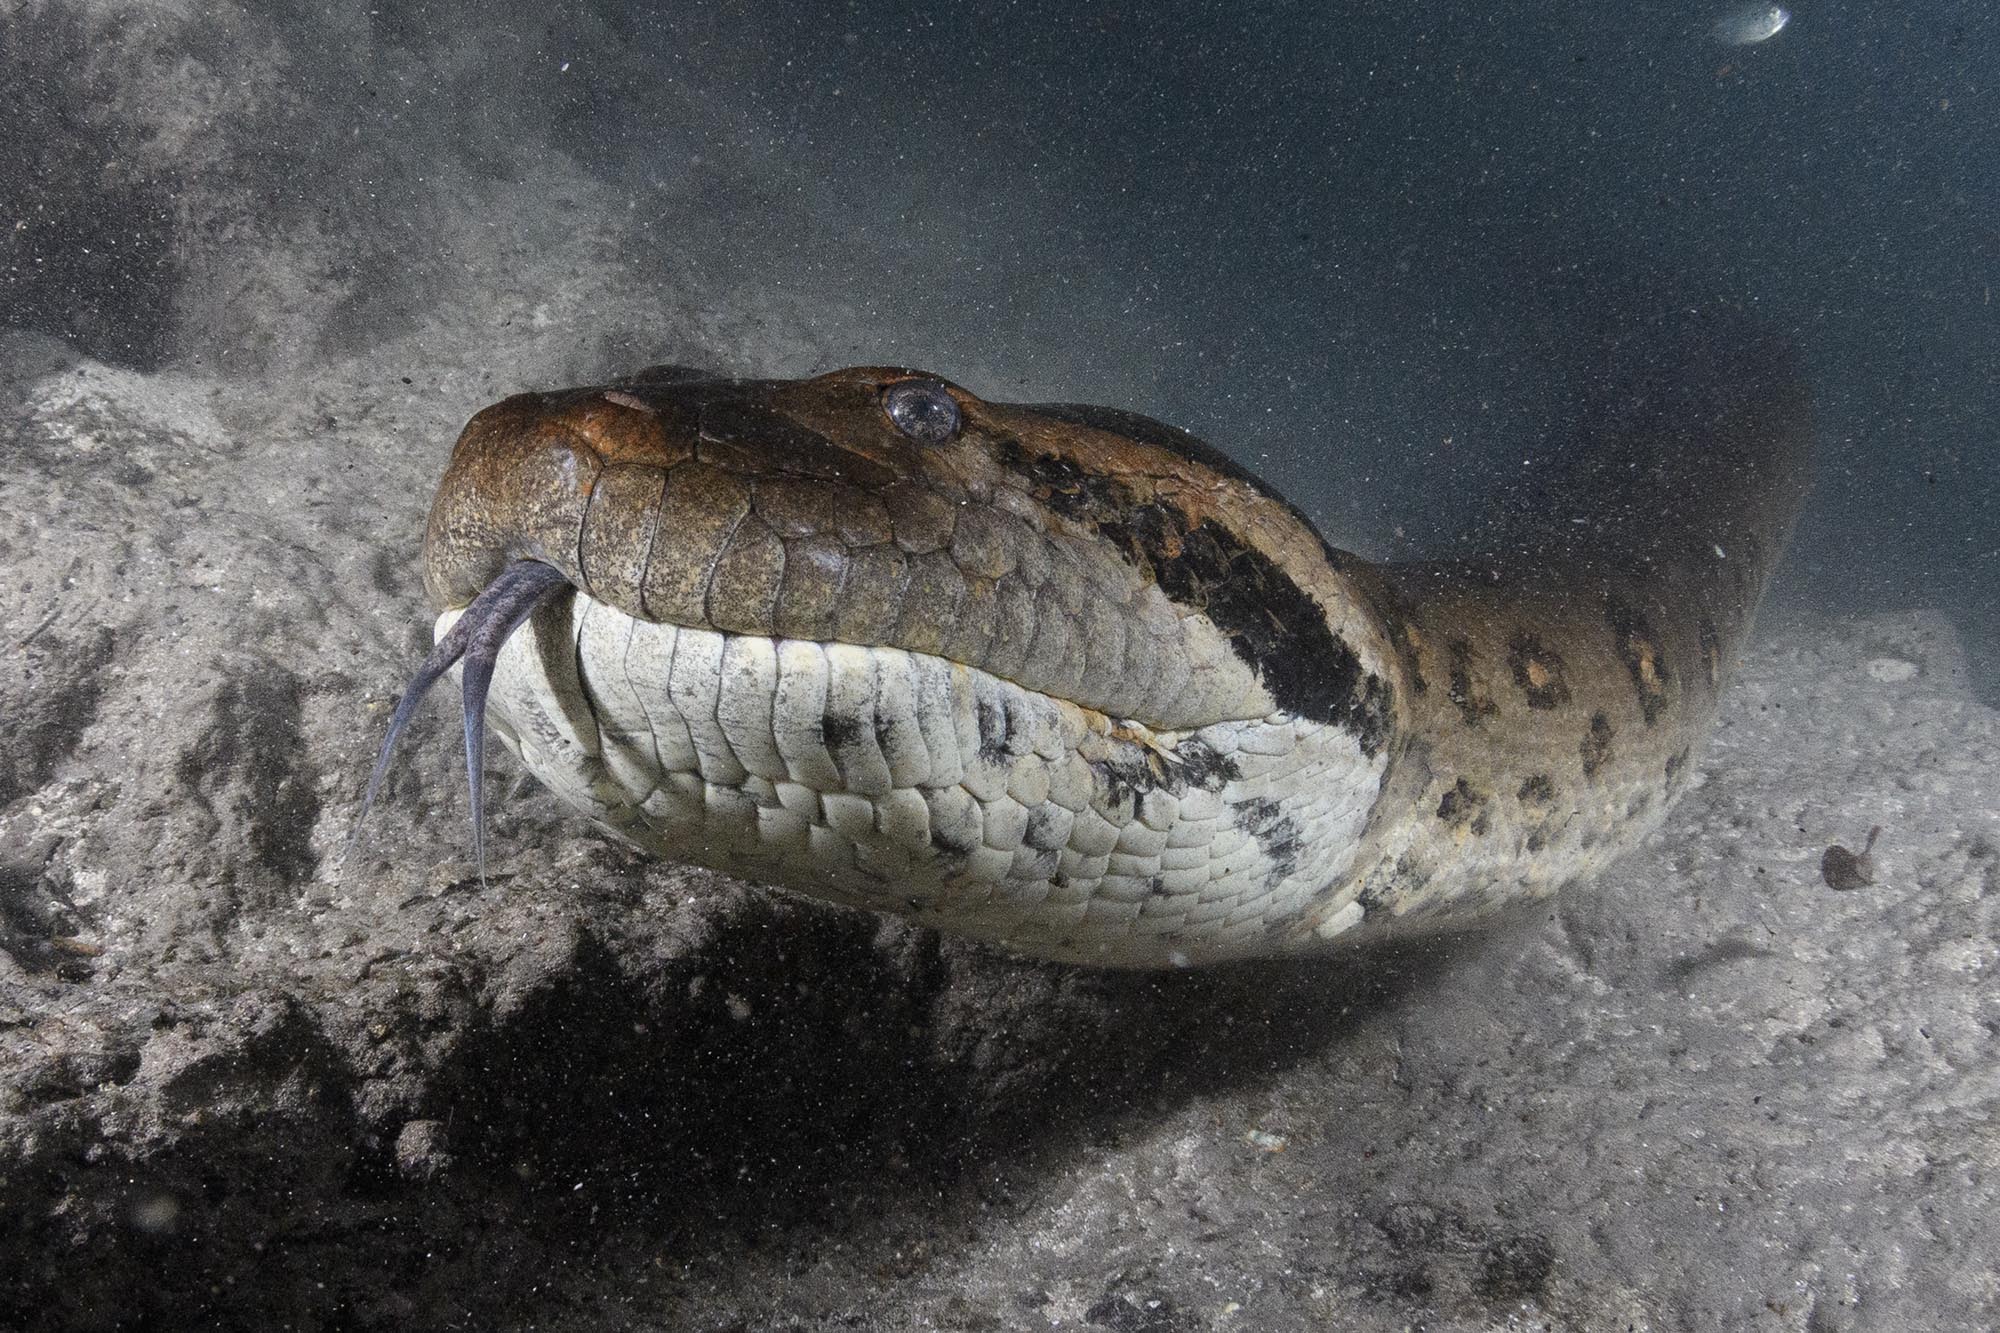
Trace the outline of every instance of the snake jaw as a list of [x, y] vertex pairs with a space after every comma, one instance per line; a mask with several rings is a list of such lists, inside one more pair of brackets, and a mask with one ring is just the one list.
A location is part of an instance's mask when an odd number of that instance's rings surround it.
[[475, 857], [481, 882], [485, 879], [483, 827], [483, 766], [486, 705], [497, 657], [508, 637], [551, 595], [570, 586], [567, 576], [553, 566], [536, 560], [518, 560], [510, 564], [475, 598], [452, 628], [437, 643], [419, 667], [396, 706], [369, 779], [352, 836], [356, 836], [386, 777], [395, 747], [427, 692], [454, 665], [463, 661], [462, 682], [464, 741]]
[[[578, 589], [506, 642], [493, 678], [488, 713], [497, 737], [554, 795], [633, 848], [853, 907], [895, 913], [1021, 952], [1099, 966], [1180, 966], [1295, 948], [1283, 931], [1319, 899], [1359, 851], [1389, 760], [1363, 754], [1351, 732], [1283, 714], [1168, 732], [1117, 720], [950, 660], [893, 648], [775, 638], [640, 621]], [[449, 638], [463, 615], [445, 611], [435, 633]]]

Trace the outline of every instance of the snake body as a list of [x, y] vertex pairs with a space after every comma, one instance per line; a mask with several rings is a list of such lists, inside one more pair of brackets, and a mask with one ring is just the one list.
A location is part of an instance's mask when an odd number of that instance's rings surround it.
[[375, 783], [418, 696], [462, 655], [477, 829], [480, 716], [564, 800], [638, 848], [841, 903], [892, 913], [1037, 956], [1111, 966], [1168, 966], [1299, 952], [1414, 925], [1451, 921], [1588, 876], [1656, 826], [1681, 790], [1802, 495], [1810, 412], [1790, 353], [1760, 336], [1711, 347], [1700, 328], [1620, 394], [1540, 498], [1547, 523], [1499, 533], [1470, 558], [1382, 566], [1333, 548], [1282, 496], [1193, 436], [1136, 415], [1102, 408], [994, 403], [923, 371], [867, 366], [795, 381], [739, 380], [661, 369], [605, 385], [515, 396], [477, 413], [458, 440], [429, 516], [423, 563], [440, 639], [385, 741]]

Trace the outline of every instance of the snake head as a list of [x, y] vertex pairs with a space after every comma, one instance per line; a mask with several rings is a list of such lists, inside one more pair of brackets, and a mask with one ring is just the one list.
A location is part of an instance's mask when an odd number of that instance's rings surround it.
[[606, 386], [514, 396], [476, 415], [460, 438], [432, 509], [425, 545], [426, 586], [440, 611], [465, 606], [513, 561], [530, 558], [559, 569], [576, 588], [641, 620], [779, 638], [887, 646], [948, 658], [1110, 715], [1173, 728], [1281, 711], [1381, 728], [1384, 699], [1371, 620], [1341, 585], [1341, 562], [1302, 516], [1242, 469], [1190, 435], [1134, 414], [1068, 405], [996, 404], [923, 370], [861, 366], [799, 381], [738, 380], [653, 371]]
[[[479, 779], [489, 687], [498, 732], [559, 794], [638, 846], [861, 905], [918, 913], [1052, 956], [1153, 963], [1243, 951], [1264, 931], [1311, 935], [1320, 917], [1305, 913], [1329, 867], [1352, 855], [1390, 757], [1397, 658], [1333, 553], [1301, 516], [1244, 471], [1187, 434], [1137, 415], [1072, 405], [993, 403], [929, 372], [862, 366], [800, 381], [739, 380], [668, 370], [587, 388], [514, 396], [475, 415], [457, 442], [429, 517], [423, 563], [441, 637], [398, 707], [370, 784], [371, 799], [421, 692], [461, 660], [476, 847], [484, 858]], [[552, 611], [497, 676], [502, 645], [542, 606]], [[1169, 829], [1184, 818], [1195, 841], [1166, 852]]]

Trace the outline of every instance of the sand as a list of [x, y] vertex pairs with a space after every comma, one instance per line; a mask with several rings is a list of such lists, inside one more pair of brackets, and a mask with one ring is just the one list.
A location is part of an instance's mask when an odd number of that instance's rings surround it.
[[[359, 844], [347, 847], [373, 746], [428, 627], [414, 562], [427, 494], [455, 425], [488, 391], [469, 376], [387, 383], [376, 367], [276, 383], [112, 368], [36, 335], [0, 344], [0, 542], [11, 574], [0, 596], [0, 1228], [0, 1324], [23, 1327], [187, 1326], [793, 1329], [1955, 1328], [2000, 1316], [1995, 951], [2000, 935], [2000, 716], [1974, 698], [1951, 623], [1925, 612], [1772, 624], [1743, 662], [1696, 787], [1657, 837], [1590, 888], [1456, 936], [1311, 963], [1144, 977], [1045, 966], [628, 854], [531, 786], [509, 799], [497, 774], [489, 882], [472, 879], [452, 702], [429, 706]], [[1820, 874], [1827, 846], [1859, 851], [1874, 824], [1873, 884], [1838, 892]]]

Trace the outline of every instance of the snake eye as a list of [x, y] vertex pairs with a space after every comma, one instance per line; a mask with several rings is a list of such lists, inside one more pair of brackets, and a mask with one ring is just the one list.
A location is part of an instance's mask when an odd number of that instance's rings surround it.
[[920, 444], [935, 445], [946, 443], [957, 434], [961, 425], [961, 414], [957, 404], [942, 384], [928, 380], [906, 380], [891, 387], [884, 396], [884, 410], [900, 432]]

